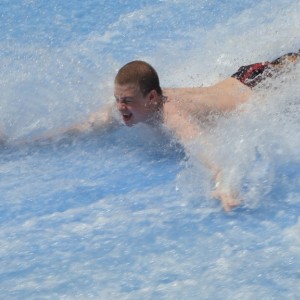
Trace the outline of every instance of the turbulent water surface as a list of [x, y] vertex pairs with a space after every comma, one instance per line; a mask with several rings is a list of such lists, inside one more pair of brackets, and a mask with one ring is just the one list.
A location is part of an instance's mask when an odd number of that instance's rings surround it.
[[[295, 0], [216, 1], [153, 1], [85, 1], [5, 0], [0, 3], [0, 90], [0, 126], [8, 138], [8, 145], [0, 149], [0, 236], [1, 246], [0, 281], [1, 299], [289, 299], [298, 299], [300, 292], [300, 122], [300, 64], [279, 78], [267, 80], [257, 88], [250, 101], [226, 118], [220, 118], [210, 131], [216, 157], [228, 173], [228, 181], [240, 191], [243, 204], [230, 214], [223, 213], [219, 203], [211, 198], [212, 182], [209, 172], [168, 135], [160, 134], [144, 125], [84, 136], [80, 138], [41, 144], [22, 144], [21, 140], [30, 140], [39, 135], [84, 120], [89, 113], [113, 102], [113, 77], [120, 66], [133, 59], [147, 60], [157, 69], [163, 86], [197, 86], [213, 84], [235, 72], [239, 66], [265, 60], [271, 60], [287, 52], [296, 51], [300, 48], [300, 2]], [[190, 153], [200, 151], [197, 141], [191, 146]]]

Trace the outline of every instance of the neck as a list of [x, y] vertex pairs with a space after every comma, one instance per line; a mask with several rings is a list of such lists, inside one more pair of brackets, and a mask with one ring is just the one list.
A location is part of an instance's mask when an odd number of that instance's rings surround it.
[[160, 97], [159, 95], [159, 100], [153, 105], [152, 110], [152, 114], [150, 118], [148, 119], [146, 123], [152, 126], [156, 126], [159, 124], [163, 123], [163, 118], [164, 112], [163, 114], [164, 107], [167, 97], [166, 97], [162, 95]]

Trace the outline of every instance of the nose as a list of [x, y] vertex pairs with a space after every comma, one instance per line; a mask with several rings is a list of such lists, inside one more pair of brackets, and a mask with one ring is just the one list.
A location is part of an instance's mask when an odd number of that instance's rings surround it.
[[121, 102], [117, 102], [116, 106], [117, 104], [117, 109], [120, 111], [124, 110], [126, 107], [126, 105], [125, 104]]

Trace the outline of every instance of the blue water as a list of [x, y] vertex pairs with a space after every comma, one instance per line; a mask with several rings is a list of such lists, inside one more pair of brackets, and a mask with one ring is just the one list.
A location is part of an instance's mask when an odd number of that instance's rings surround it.
[[294, 0], [220, 1], [93, 1], [65, 1], [26, 0], [0, 2], [0, 53], [0, 126], [9, 138], [9, 145], [0, 149], [0, 290], [2, 299], [280, 299], [298, 299], [300, 292], [300, 159], [299, 89], [300, 65], [277, 79], [270, 79], [257, 89], [250, 102], [226, 118], [220, 118], [210, 130], [210, 140], [214, 146], [214, 156], [228, 173], [228, 181], [239, 190], [243, 204], [232, 213], [224, 213], [219, 203], [210, 197], [212, 182], [209, 172], [194, 157], [202, 148], [198, 140], [186, 151], [167, 134], [160, 134], [144, 125], [64, 140], [58, 140], [40, 145], [32, 143], [20, 145], [20, 141], [84, 120], [89, 113], [113, 102], [113, 78], [119, 66], [133, 59], [146, 59], [159, 71], [162, 86], [195, 86], [212, 84], [235, 72], [240, 65], [277, 58], [280, 54], [300, 49], [300, 3]]

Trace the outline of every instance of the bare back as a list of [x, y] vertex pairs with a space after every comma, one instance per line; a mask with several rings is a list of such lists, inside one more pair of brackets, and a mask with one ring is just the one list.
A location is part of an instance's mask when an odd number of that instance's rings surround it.
[[223, 112], [234, 110], [240, 104], [246, 101], [251, 94], [251, 90], [235, 78], [229, 78], [214, 85], [209, 87], [189, 88], [172, 88], [164, 89], [164, 93], [168, 98], [168, 99], [164, 106], [164, 119], [165, 125], [171, 129], [183, 142], [191, 139], [200, 134], [199, 127], [195, 125], [195, 120], [203, 118], [206, 115], [212, 112], [225, 113]]

